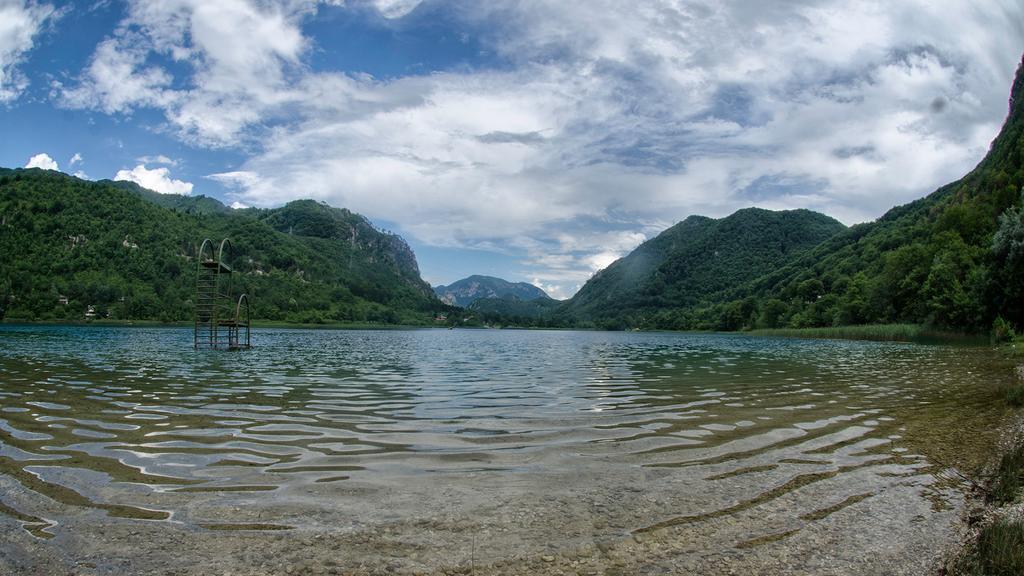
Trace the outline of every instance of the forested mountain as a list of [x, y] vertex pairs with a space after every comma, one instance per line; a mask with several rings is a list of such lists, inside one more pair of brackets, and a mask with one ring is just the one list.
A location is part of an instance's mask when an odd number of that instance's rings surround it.
[[508, 298], [525, 301], [549, 297], [543, 290], [531, 284], [523, 282], [514, 283], [495, 277], [479, 275], [474, 275], [455, 282], [447, 286], [438, 286], [434, 288], [434, 293], [443, 301], [449, 304], [465, 307], [480, 299], [495, 299]]
[[528, 300], [521, 300], [513, 295], [501, 298], [485, 298], [474, 301], [468, 308], [468, 313], [479, 323], [494, 325], [509, 325], [523, 327], [547, 327], [553, 324], [548, 320], [554, 310], [561, 305], [560, 301], [552, 299], [546, 296]]
[[593, 323], [599, 326], [649, 326], [657, 314], [666, 310], [685, 310], [706, 302], [718, 294], [768, 273], [798, 257], [806, 251], [844, 229], [844, 225], [829, 217], [806, 210], [776, 212], [748, 207], [720, 220], [699, 216], [692, 216], [643, 244], [631, 253], [593, 276], [574, 297], [557, 311], [556, 318], [571, 323]]
[[0, 317], [27, 319], [82, 319], [86, 306], [94, 306], [99, 318], [185, 320], [192, 318], [197, 247], [204, 237], [218, 240], [227, 236], [233, 241], [236, 290], [251, 294], [255, 318], [307, 322], [343, 321], [400, 323], [425, 323], [447, 307], [435, 298], [429, 285], [422, 281], [413, 252], [400, 237], [376, 230], [363, 216], [308, 200], [292, 202], [280, 208], [231, 210], [212, 198], [161, 195], [124, 182], [89, 182], [56, 172], [33, 169], [0, 169], [0, 286]]
[[909, 322], [979, 332], [988, 330], [999, 316], [1019, 327], [1024, 325], [1024, 216], [1021, 212], [1021, 195], [1024, 191], [1024, 61], [1012, 86], [1007, 119], [985, 158], [968, 175], [915, 202], [893, 209], [875, 222], [852, 227], [785, 266], [727, 295], [728, 303], [693, 315], [697, 322], [722, 326], [749, 325], [778, 326], [817, 326], [895, 322]]
[[[815, 233], [804, 237], [805, 243], [785, 252], [776, 248], [775, 236], [792, 227], [798, 229], [808, 224], [794, 221], [777, 228], [749, 227], [765, 211], [742, 211], [721, 221], [692, 216], [598, 274], [552, 318], [559, 324], [680, 329], [712, 329], [731, 330], [760, 327], [804, 327], [899, 322], [917, 323], [965, 331], [984, 332], [1000, 317], [1021, 328], [1024, 324], [1024, 61], [1012, 86], [1007, 119], [985, 158], [968, 175], [915, 202], [893, 209], [876, 221], [842, 230], [815, 247]], [[707, 241], [709, 230], [743, 215], [732, 232]], [[822, 233], [828, 225], [817, 221], [814, 229]]]

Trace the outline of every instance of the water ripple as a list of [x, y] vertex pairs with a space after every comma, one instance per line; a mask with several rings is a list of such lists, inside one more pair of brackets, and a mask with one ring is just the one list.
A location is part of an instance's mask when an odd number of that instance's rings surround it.
[[[513, 487], [557, 470], [578, 471], [579, 491], [595, 494], [634, 483], [640, 470], [666, 487], [687, 485], [687, 493], [666, 491], [663, 505], [630, 520], [627, 527], [641, 533], [742, 514], [828, 483], [847, 496], [827, 501], [812, 498], [794, 503], [793, 524], [803, 526], [857, 505], [907, 478], [923, 478], [948, 466], [977, 466], [975, 445], [990, 441], [991, 422], [1001, 417], [990, 402], [1001, 375], [991, 354], [979, 349], [870, 343], [757, 339], [712, 335], [465, 331], [326, 331], [260, 330], [255, 349], [237, 353], [194, 352], [189, 330], [3, 326], [0, 335], [0, 475], [61, 503], [136, 519], [188, 519], [192, 500], [272, 493], [275, 505], [304, 499], [311, 484], [342, 486], [421, 485], [425, 479], [487, 474]], [[0, 502], [0, 512], [38, 537], [50, 537], [60, 526], [42, 514]], [[193, 525], [212, 530], [290, 528], [294, 517], [272, 522], [212, 521], [193, 516]], [[790, 527], [739, 543], [741, 549], [788, 538], [801, 528]], [[609, 496], [604, 516], [615, 517], [633, 505], [629, 498]], [[247, 500], [257, 508], [269, 500]]]

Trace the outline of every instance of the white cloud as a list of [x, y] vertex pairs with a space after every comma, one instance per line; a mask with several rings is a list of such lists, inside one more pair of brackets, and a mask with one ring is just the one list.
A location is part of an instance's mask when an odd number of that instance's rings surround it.
[[605, 268], [616, 260], [622, 256], [622, 254], [618, 252], [608, 251], [603, 251], [588, 256], [585, 261], [590, 267], [592, 271], [596, 272]]
[[117, 181], [131, 181], [145, 188], [164, 194], [170, 194], [189, 195], [194, 187], [192, 183], [170, 178], [169, 169], [165, 167], [150, 169], [141, 164], [130, 170], [120, 169], [113, 179]]
[[550, 297], [560, 300], [568, 298], [571, 294], [566, 291], [561, 285], [550, 283], [546, 283], [539, 278], [534, 277], [531, 281], [531, 284], [544, 291]]
[[18, 1], [2, 0], [0, 4], [0, 103], [10, 102], [17, 98], [30, 82], [18, 68], [27, 53], [33, 49], [35, 36], [40, 32], [46, 21], [59, 15], [51, 4], [39, 4], [34, 1]]
[[59, 169], [58, 163], [47, 154], [45, 153], [41, 153], [31, 157], [25, 166], [25, 168], [41, 168], [41, 169], [58, 171]]
[[382, 15], [387, 18], [392, 19], [404, 17], [413, 11], [421, 2], [421, 0], [374, 0], [373, 4]]
[[73, 108], [92, 108], [109, 114], [130, 112], [138, 106], [168, 107], [174, 103], [174, 94], [167, 89], [172, 80], [171, 75], [159, 68], [145, 65], [147, 53], [145, 41], [140, 34], [124, 32], [99, 44], [84, 75], [83, 83], [75, 88], [66, 89], [58, 83], [56, 87], [60, 89], [64, 104]]
[[[162, 108], [170, 125], [186, 139], [208, 146], [225, 146], [236, 142], [244, 128], [262, 121], [293, 98], [289, 93], [289, 73], [299, 69], [299, 58], [306, 50], [307, 42], [299, 30], [298, 19], [311, 11], [307, 2], [288, 2], [259, 4], [245, 0], [174, 0], [156, 3], [143, 0], [130, 0], [128, 4], [128, 14], [113, 36], [100, 44], [76, 86], [56, 85], [66, 107], [99, 109], [107, 113], [129, 113], [140, 107]], [[186, 66], [192, 72], [187, 87], [175, 88], [173, 72], [147, 60], [150, 54], [157, 54]]]
[[69, 166], [74, 167], [74, 166], [83, 162], [83, 158], [80, 153], [76, 153], [69, 159]]
[[143, 156], [136, 159], [137, 162], [144, 164], [157, 164], [175, 167], [179, 164], [177, 161], [161, 154], [159, 155], [155, 155]]
[[92, 180], [92, 178], [87, 174], [83, 171], [79, 170], [75, 172], [74, 172], [73, 176], [80, 179], [85, 180]]
[[[80, 83], [63, 91], [67, 104], [125, 114], [142, 107], [162, 110], [172, 131], [198, 146], [235, 146], [249, 155], [235, 170], [209, 176], [232, 189], [234, 200], [254, 206], [274, 205], [298, 197], [312, 197], [396, 223], [404, 233], [433, 245], [490, 247], [521, 256], [524, 275], [569, 291], [599, 267], [691, 213], [723, 216], [743, 206], [818, 209], [850, 223], [870, 219], [964, 174], [982, 157], [1005, 114], [1007, 90], [1024, 43], [1024, 7], [1017, 0], [889, 3], [812, 0], [790, 3], [640, 1], [493, 0], [486, 3], [452, 0], [443, 7], [503, 60], [498, 70], [462, 70], [381, 81], [362, 75], [315, 71], [306, 60], [315, 42], [303, 35], [302, 22], [316, 13], [311, 3], [178, 0], [157, 3], [132, 0], [118, 32], [98, 48]], [[419, 4], [414, 0], [366, 0], [388, 19], [406, 16]], [[160, 67], [160, 57], [178, 65]]]
[[260, 182], [260, 178], [255, 172], [237, 171], [209, 175], [208, 178], [230, 187], [248, 188], [257, 186]]

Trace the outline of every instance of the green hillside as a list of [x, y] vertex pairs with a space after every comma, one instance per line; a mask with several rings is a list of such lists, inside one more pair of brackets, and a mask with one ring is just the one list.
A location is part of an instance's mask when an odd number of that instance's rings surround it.
[[688, 310], [708, 301], [718, 294], [759, 277], [797, 258], [807, 250], [843, 230], [844, 226], [832, 218], [806, 210], [774, 212], [750, 207], [718, 220], [695, 215], [667, 230], [593, 276], [575, 296], [556, 312], [555, 318], [564, 323], [613, 327], [652, 326], [657, 316], [667, 311]]
[[527, 300], [523, 300], [513, 296], [508, 296], [501, 298], [487, 298], [479, 299], [470, 304], [467, 311], [478, 323], [494, 325], [510, 325], [522, 327], [546, 327], [552, 325], [548, 317], [561, 305], [560, 301], [545, 296]]
[[1024, 61], [1012, 86], [1007, 119], [985, 158], [968, 175], [915, 202], [892, 209], [877, 221], [845, 229], [826, 217], [808, 212], [778, 213], [748, 209], [721, 220], [692, 216], [597, 274], [550, 318], [555, 324], [626, 328], [739, 330], [752, 328], [815, 327], [867, 324], [910, 323], [968, 332], [987, 332], [999, 317], [1020, 328], [1024, 324]]
[[979, 165], [964, 178], [943, 187], [925, 198], [893, 209], [873, 223], [855, 226], [829, 240], [791, 263], [723, 296], [728, 303], [694, 312], [689, 325], [724, 327], [741, 307], [743, 324], [767, 327], [786, 326], [795, 327], [882, 323], [915, 323], [975, 332], [987, 331], [1000, 316], [1017, 326], [1024, 326], [1024, 221], [1020, 210], [1024, 183], [1024, 62], [1011, 89], [1009, 113], [1002, 130]]
[[210, 198], [161, 195], [124, 182], [89, 182], [56, 172], [33, 169], [0, 169], [0, 253], [0, 318], [38, 320], [82, 319], [86, 306], [94, 305], [100, 318], [182, 320], [191, 319], [197, 247], [204, 237], [218, 240], [228, 236], [235, 246], [234, 265], [239, 289], [251, 294], [255, 318], [301, 322], [350, 322], [425, 323], [446, 306], [436, 300], [429, 285], [421, 280], [413, 252], [401, 238], [376, 230], [363, 216], [308, 200], [293, 202], [281, 208], [233, 210]]

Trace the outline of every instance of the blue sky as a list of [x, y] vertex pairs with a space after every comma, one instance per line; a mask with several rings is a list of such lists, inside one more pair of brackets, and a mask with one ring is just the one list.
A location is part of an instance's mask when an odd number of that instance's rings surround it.
[[92, 179], [129, 179], [164, 193], [204, 194], [246, 206], [276, 206], [293, 199], [310, 197], [365, 214], [381, 227], [402, 234], [415, 249], [425, 279], [437, 285], [479, 272], [538, 284], [557, 297], [570, 296], [592, 273], [691, 213], [719, 217], [746, 206], [817, 209], [850, 224], [871, 219], [964, 174], [983, 156], [1006, 114], [1009, 85], [1024, 48], [1024, 8], [1018, 0], [979, 2], [718, 1], [412, 0], [92, 0], [76, 2], [0, 0], [0, 166], [43, 166]]

